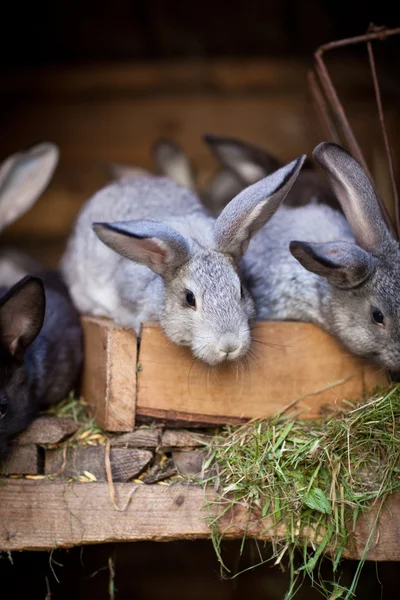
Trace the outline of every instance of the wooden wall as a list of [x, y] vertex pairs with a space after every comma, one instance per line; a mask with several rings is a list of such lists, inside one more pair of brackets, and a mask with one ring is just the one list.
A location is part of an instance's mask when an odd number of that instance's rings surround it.
[[[61, 148], [61, 161], [50, 188], [27, 215], [10, 228], [3, 239], [21, 245], [43, 258], [47, 264], [55, 265], [82, 202], [107, 181], [106, 161], [123, 162], [150, 167], [150, 144], [160, 135], [171, 136], [183, 145], [198, 165], [202, 179], [206, 180], [217, 167], [200, 138], [204, 131], [236, 136], [264, 146], [284, 160], [290, 160], [300, 153], [309, 152], [322, 137], [307, 92], [306, 74], [310, 61], [269, 59], [237, 60], [199, 61], [148, 64], [144, 63], [50, 68], [14, 73], [3, 79], [0, 101], [0, 157], [43, 139], [55, 141]], [[337, 61], [331, 68], [356, 132], [373, 170], [377, 174], [383, 195], [387, 194], [388, 185], [371, 85], [366, 63]], [[397, 88], [391, 77], [383, 76], [382, 80], [390, 132], [394, 132], [399, 125]]]

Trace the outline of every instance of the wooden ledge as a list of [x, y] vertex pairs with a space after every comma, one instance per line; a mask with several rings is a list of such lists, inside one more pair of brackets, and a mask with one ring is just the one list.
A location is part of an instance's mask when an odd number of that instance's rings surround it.
[[290, 409], [300, 411], [301, 418], [314, 418], [340, 406], [343, 399], [359, 399], [379, 385], [386, 385], [389, 377], [379, 369], [353, 356], [332, 337], [313, 324], [294, 322], [258, 322], [253, 330], [252, 357], [241, 367], [234, 364], [212, 368], [194, 359], [189, 349], [174, 345], [167, 339], [158, 325], [153, 323], [144, 323], [138, 355], [136, 337], [132, 330], [119, 327], [108, 320], [84, 317], [83, 322], [85, 338], [85, 365], [83, 395], [92, 407], [99, 425], [110, 431], [131, 431], [136, 421], [147, 422], [156, 420], [174, 426], [200, 427], [228, 423], [239, 423], [252, 418], [265, 418]]
[[[117, 505], [123, 509], [131, 495], [130, 502], [124, 511], [117, 510], [110, 500], [109, 486], [105, 483], [65, 483], [6, 479], [0, 489], [0, 550], [46, 550], [98, 543], [146, 541], [165, 541], [209, 538], [210, 531], [206, 523], [207, 512], [204, 508], [206, 497], [204, 490], [198, 486], [176, 485], [169, 486], [130, 484], [114, 484]], [[390, 561], [400, 561], [400, 495], [394, 495], [388, 499], [387, 509], [383, 510], [373, 548], [368, 553], [367, 560]], [[241, 538], [246, 530], [246, 536], [266, 540], [282, 537], [284, 531], [268, 532], [265, 521], [262, 528], [248, 522], [248, 514], [244, 508], [238, 507], [234, 515], [227, 516], [221, 524], [225, 539]], [[347, 558], [360, 559], [362, 555], [375, 515], [374, 509], [368, 515], [360, 518], [352, 547], [346, 554]], [[209, 499], [213, 492], [207, 493]]]

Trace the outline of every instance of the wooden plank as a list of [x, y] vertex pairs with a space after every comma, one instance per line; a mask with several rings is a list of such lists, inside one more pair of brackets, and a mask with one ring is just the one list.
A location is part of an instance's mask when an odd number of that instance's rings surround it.
[[110, 438], [111, 442], [111, 447], [134, 448], [149, 448], [154, 449], [158, 447], [160, 443], [161, 433], [158, 429], [140, 428], [134, 431], [119, 435]]
[[1, 466], [1, 473], [5, 475], [36, 475], [41, 473], [41, 466], [38, 446], [34, 444], [28, 444], [21, 446], [13, 444], [11, 446], [10, 453]]
[[161, 440], [161, 447], [164, 452], [174, 449], [180, 449], [184, 448], [187, 449], [199, 447], [206, 445], [211, 439], [211, 437], [197, 432], [193, 432], [185, 430], [176, 430], [168, 429], [163, 432]]
[[[2, 75], [2, 96], [22, 94], [40, 95], [42, 99], [73, 96], [97, 98], [111, 90], [115, 93], [158, 93], [162, 91], [174, 91], [185, 92], [208, 88], [215, 91], [236, 92], [274, 88], [297, 88], [305, 83], [306, 75], [310, 65], [308, 60], [254, 57], [250, 59], [243, 58], [227, 59], [170, 61], [154, 62], [115, 63], [111, 66], [104, 63], [71, 66], [57, 66], [57, 69], [47, 68]], [[370, 74], [367, 64], [344, 62], [333, 57], [329, 65], [336, 83], [347, 87], [364, 84]], [[383, 85], [393, 85], [391, 80], [384, 71], [381, 75]]]
[[45, 444], [54, 444], [59, 443], [76, 432], [79, 426], [79, 424], [70, 418], [63, 418], [45, 415], [35, 419], [29, 427], [16, 438], [15, 443], [20, 445], [29, 444], [36, 444], [40, 445]]
[[258, 342], [253, 344], [253, 349], [258, 358], [256, 362], [250, 361], [244, 370], [234, 365], [222, 366], [212, 370], [198, 360], [193, 366], [193, 358], [189, 349], [174, 345], [166, 338], [158, 325], [149, 323], [143, 327], [140, 351], [141, 370], [138, 375], [138, 384], [136, 414], [147, 421], [156, 418], [170, 423], [205, 424], [219, 424], [223, 422], [237, 422], [253, 418], [264, 418], [277, 414], [295, 402], [294, 410], [301, 411], [301, 418], [314, 418], [333, 408], [339, 408], [343, 399], [358, 399], [377, 385], [387, 383], [387, 375], [379, 369], [351, 355], [329, 335], [313, 324], [292, 322], [260, 322], [254, 327], [253, 336]]
[[[110, 490], [106, 483], [66, 483], [6, 479], [0, 490], [0, 550], [41, 550], [97, 543], [145, 541], [167, 541], [189, 539], [209, 538], [210, 532], [205, 520], [206, 513], [203, 509], [206, 499], [213, 497], [211, 489], [206, 496], [203, 489], [197, 486], [177, 485], [169, 486], [126, 484], [115, 484], [116, 503], [126, 510], [118, 511], [110, 500]], [[370, 560], [400, 560], [400, 495], [394, 495], [387, 501], [387, 509], [383, 510], [374, 544], [366, 557]], [[247, 536], [266, 540], [283, 535], [283, 530], [269, 531], [266, 522], [261, 525], [249, 521], [248, 514], [242, 506], [238, 506], [234, 514], [227, 515], [220, 525], [226, 539], [241, 538], [246, 530]], [[370, 513], [360, 519], [351, 551], [347, 552], [346, 557], [357, 559], [361, 557], [375, 514], [374, 509]]]
[[108, 320], [92, 318], [82, 318], [84, 335], [85, 353], [82, 392], [85, 399], [93, 409], [97, 423], [106, 430], [127, 432], [133, 429], [135, 421], [137, 344], [136, 335], [132, 329], [120, 327]]
[[[69, 448], [66, 455], [63, 448], [58, 448], [45, 451], [45, 474], [49, 475], [58, 474], [65, 478], [85, 476], [85, 471], [95, 476], [98, 481], [107, 481], [105, 458], [105, 449], [102, 445], [95, 447], [83, 447]], [[153, 453], [148, 450], [138, 449], [116, 448], [111, 450], [110, 455], [111, 468], [113, 480], [117, 482], [126, 482], [132, 479], [141, 473], [153, 459]]]

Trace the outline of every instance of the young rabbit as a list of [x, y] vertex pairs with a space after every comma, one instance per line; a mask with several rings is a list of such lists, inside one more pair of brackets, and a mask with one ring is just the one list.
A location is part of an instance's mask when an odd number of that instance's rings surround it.
[[[322, 168], [344, 212], [345, 216], [327, 206], [314, 204], [295, 209], [281, 207], [277, 213], [250, 243], [245, 259], [249, 289], [256, 300], [258, 319], [312, 321], [333, 334], [354, 354], [373, 360], [387, 369], [395, 372], [400, 371], [400, 257], [398, 244], [391, 236], [382, 218], [374, 189], [358, 162], [341, 147], [333, 143], [322, 143], [314, 150], [313, 157]], [[292, 241], [304, 238], [309, 241]]]
[[[7, 158], [0, 166], [0, 232], [19, 218], [30, 209], [47, 186], [57, 165], [59, 153], [57, 147], [50, 143], [41, 143], [25, 151], [14, 154]], [[39, 271], [40, 266], [36, 261], [23, 253], [14, 249], [2, 248], [0, 252], [0, 285], [11, 286], [27, 273]]]
[[[252, 184], [279, 168], [283, 164], [268, 152], [254, 145], [232, 138], [223, 137], [207, 134], [203, 138], [214, 155], [225, 168], [225, 180], [228, 181], [230, 172], [233, 185], [239, 185], [239, 189]], [[304, 166], [285, 202], [285, 206], [292, 206], [296, 207], [303, 206], [312, 202], [326, 204], [340, 211], [340, 206], [322, 174], [314, 169], [313, 165], [306, 161]], [[216, 213], [224, 208], [224, 198], [222, 194], [220, 198], [211, 197]]]
[[[202, 187], [198, 184], [195, 166], [183, 148], [173, 140], [166, 138], [158, 138], [152, 146], [151, 153], [156, 173], [163, 175], [180, 185], [196, 192], [202, 201], [203, 205], [213, 214], [219, 214], [229, 201], [247, 186], [230, 168], [222, 167], [211, 179], [206, 186]], [[140, 167], [131, 166], [113, 163], [108, 168], [113, 179], [134, 178], [152, 174], [151, 172]], [[272, 173], [274, 169], [270, 169], [265, 175]]]
[[56, 279], [56, 275], [52, 274], [48, 280], [27, 276], [7, 291], [0, 287], [0, 379], [0, 457], [6, 456], [9, 440], [28, 426], [40, 409], [65, 399], [77, 383], [82, 361], [82, 338], [79, 317], [62, 285]]
[[82, 209], [62, 260], [62, 270], [76, 306], [82, 313], [107, 316], [138, 331], [143, 321], [159, 320], [167, 336], [177, 344], [190, 346], [194, 356], [211, 365], [245, 356], [250, 344], [249, 320], [254, 316], [254, 304], [248, 292], [241, 284], [237, 266], [251, 238], [269, 219], [284, 199], [296, 179], [305, 157], [300, 157], [272, 175], [245, 190], [231, 201], [216, 221], [207, 214], [196, 195], [167, 179], [152, 177], [121, 180], [103, 189], [90, 199]]

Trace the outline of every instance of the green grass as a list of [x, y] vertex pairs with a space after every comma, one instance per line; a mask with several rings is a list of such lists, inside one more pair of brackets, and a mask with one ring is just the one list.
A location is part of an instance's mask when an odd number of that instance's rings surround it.
[[[221, 517], [239, 504], [246, 506], [254, 519], [271, 532], [278, 526], [285, 526], [286, 535], [273, 543], [273, 561], [289, 564], [290, 584], [284, 600], [292, 599], [305, 577], [309, 577], [325, 597], [331, 600], [353, 598], [364, 560], [360, 561], [356, 574], [349, 589], [340, 585], [339, 566], [345, 547], [351, 547], [352, 535], [358, 518], [376, 502], [380, 514], [387, 496], [400, 488], [400, 385], [378, 394], [363, 405], [348, 404], [346, 411], [326, 419], [302, 421], [283, 416], [272, 419], [226, 428], [210, 444], [208, 457], [204, 469], [212, 474], [204, 481], [205, 485], [213, 485], [217, 492], [215, 498], [207, 505], [214, 546], [225, 574], [228, 570], [221, 555]], [[319, 574], [319, 559], [328, 551], [332, 560], [334, 581], [324, 583]], [[373, 542], [377, 522], [376, 518], [364, 555]], [[301, 551], [302, 565], [295, 567], [295, 551]]]

